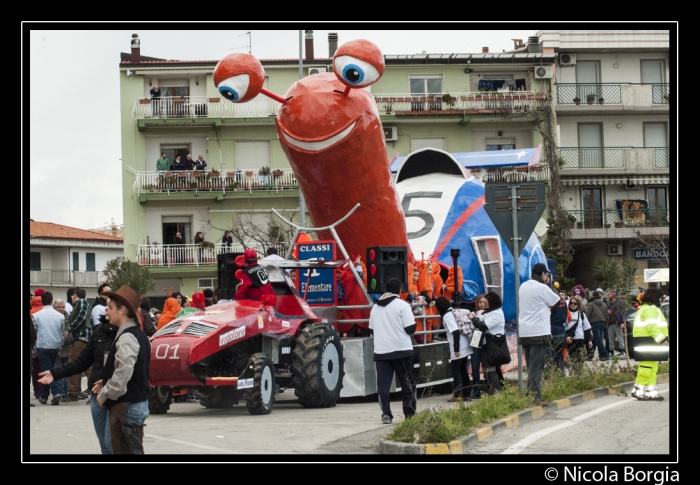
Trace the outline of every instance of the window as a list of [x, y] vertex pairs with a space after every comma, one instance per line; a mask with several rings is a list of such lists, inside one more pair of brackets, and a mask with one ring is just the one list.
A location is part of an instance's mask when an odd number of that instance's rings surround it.
[[[171, 169], [173, 168], [173, 164], [176, 156], [180, 156], [183, 164], [187, 157], [187, 154], [191, 153], [191, 144], [179, 144], [175, 145], [171, 144], [165, 145], [165, 144], [161, 146], [161, 153], [165, 153], [168, 160], [170, 161]], [[197, 158], [193, 156], [193, 160]]]
[[446, 143], [444, 137], [437, 137], [433, 138], [411, 138], [410, 142], [411, 144], [411, 152], [415, 151], [422, 148], [436, 148], [441, 150], [446, 151]]
[[667, 210], [667, 206], [666, 187], [648, 187], [647, 190], [648, 212], [647, 220], [651, 222], [653, 226], [666, 226], [669, 224]]
[[586, 103], [588, 94], [593, 94], [596, 102], [601, 95], [600, 88], [600, 69], [599, 62], [595, 61], [578, 61], [576, 65], [576, 75], [578, 91], [578, 95], [582, 103]]
[[95, 271], [95, 253], [86, 253], [86, 271]]
[[496, 139], [486, 139], [486, 151], [501, 150], [511, 149], [515, 149], [515, 139], [511, 138], [500, 138]]
[[602, 168], [604, 165], [602, 135], [602, 126], [598, 123], [578, 123], [579, 168]]
[[668, 153], [667, 130], [665, 123], [644, 123], [644, 146], [650, 148], [655, 148], [654, 152], [655, 168], [668, 168]]
[[174, 238], [179, 231], [183, 240], [183, 244], [194, 244], [194, 235], [191, 229], [191, 216], [163, 216], [161, 221], [162, 223], [162, 232], [163, 244], [174, 244]]
[[484, 292], [495, 291], [502, 299], [503, 272], [501, 248], [499, 237], [476, 237], [471, 240], [481, 268], [483, 277], [484, 288]]
[[215, 288], [215, 283], [214, 285], [215, 279], [213, 278], [199, 278], [198, 281], [198, 288], [204, 289], [205, 288]]
[[79, 253], [77, 252], [73, 252], [72, 255], [72, 267], [73, 271], [79, 271]]
[[30, 271], [41, 271], [41, 253], [39, 252], [30, 252]]
[[660, 104], [664, 103], [664, 97], [663, 95], [668, 93], [668, 87], [663, 85], [664, 81], [664, 60], [643, 60], [641, 63], [641, 80], [642, 84], [652, 84], [652, 104]]
[[235, 165], [237, 169], [244, 170], [252, 170], [256, 172], [253, 176], [258, 176], [256, 171], [264, 166], [270, 166], [270, 141], [235, 141]]
[[[438, 95], [442, 95], [443, 91], [443, 86], [442, 75], [424, 75], [419, 74], [415, 75], [409, 75], [409, 91], [411, 95], [425, 95], [429, 94]], [[413, 111], [432, 110], [437, 110], [441, 109], [441, 100], [438, 102], [413, 102], [411, 109]]]
[[582, 188], [582, 205], [584, 212], [583, 222], [584, 224], [584, 228], [603, 228], [603, 219], [602, 188], [596, 187], [588, 187], [586, 188]]

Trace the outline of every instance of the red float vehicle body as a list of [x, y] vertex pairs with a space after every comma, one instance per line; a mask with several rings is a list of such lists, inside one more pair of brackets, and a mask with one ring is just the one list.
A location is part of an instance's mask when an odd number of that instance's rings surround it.
[[[263, 297], [262, 301], [240, 300], [213, 305], [203, 310], [185, 315], [164, 326], [151, 339], [151, 359], [149, 377], [149, 407], [152, 414], [166, 413], [170, 407], [172, 391], [185, 386], [198, 395], [203, 406], [214, 408], [227, 408], [244, 399], [250, 414], [267, 414], [271, 411], [275, 395], [280, 389], [293, 388], [301, 404], [306, 407], [333, 407], [340, 396], [344, 372], [343, 349], [338, 332], [322, 318], [318, 318], [297, 292], [287, 273], [273, 266], [267, 267], [275, 294], [275, 299]], [[333, 268], [341, 262], [291, 262], [299, 268]]]

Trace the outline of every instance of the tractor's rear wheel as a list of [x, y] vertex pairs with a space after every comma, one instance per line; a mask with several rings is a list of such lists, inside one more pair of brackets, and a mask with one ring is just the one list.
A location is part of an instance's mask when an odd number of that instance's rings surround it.
[[171, 388], [168, 386], [151, 386], [148, 390], [148, 402], [150, 414], [166, 414], [171, 404], [172, 398]]
[[343, 386], [344, 368], [344, 361], [342, 344], [338, 333], [332, 325], [322, 324], [309, 324], [301, 329], [295, 342], [292, 354], [292, 370], [295, 393], [304, 407], [319, 408], [335, 406]]
[[251, 364], [253, 365], [254, 373], [253, 377], [254, 381], [253, 387], [245, 391], [246, 406], [250, 414], [257, 415], [269, 414], [272, 410], [275, 394], [275, 370], [274, 365], [270, 357], [262, 353], [256, 353], [251, 356]]

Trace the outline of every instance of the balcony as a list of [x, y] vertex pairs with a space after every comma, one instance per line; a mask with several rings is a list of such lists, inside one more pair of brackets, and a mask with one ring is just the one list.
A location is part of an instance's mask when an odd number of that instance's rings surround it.
[[172, 119], [217, 118], [266, 118], [276, 116], [280, 103], [265, 96], [261, 96], [246, 103], [231, 103], [221, 98], [195, 97], [163, 97], [155, 101], [148, 99], [136, 98], [132, 110], [132, 118], [136, 120], [157, 118], [165, 120]]
[[550, 178], [550, 173], [548, 165], [542, 165], [514, 167], [503, 167], [483, 169], [469, 169], [473, 176], [484, 183], [503, 183], [514, 182], [537, 181], [543, 181], [548, 182]]
[[600, 168], [607, 169], [621, 169], [635, 171], [649, 169], [669, 169], [669, 147], [648, 148], [628, 147], [560, 147], [559, 152], [560, 158], [565, 163], [561, 166], [561, 170], [572, 169], [596, 169]]
[[591, 84], [577, 83], [556, 83], [557, 101], [557, 111], [579, 114], [589, 105], [598, 113], [603, 109], [619, 110], [624, 109], [644, 110], [646, 108], [651, 108], [648, 112], [659, 112], [656, 110], [668, 110], [669, 100], [669, 84], [649, 84], [615, 83], [604, 84], [600, 83]]
[[[374, 95], [380, 113], [389, 115], [422, 114], [465, 114], [507, 112], [523, 112], [542, 111], [551, 104], [551, 95], [538, 92], [513, 91], [503, 92], [450, 93], [451, 97], [447, 103], [442, 100], [443, 93], [431, 95], [393, 94]], [[246, 103], [232, 103], [220, 98], [196, 97], [162, 97], [156, 101], [140, 98], [135, 99], [132, 109], [132, 119], [137, 120], [158, 120], [157, 124], [170, 124], [172, 120], [186, 120], [191, 125], [192, 120], [199, 119], [244, 118], [271, 119], [277, 115], [280, 103], [264, 96], [259, 97]]]
[[30, 271], [30, 285], [60, 286], [64, 286], [68, 287], [72, 286], [89, 287], [97, 287], [102, 283], [106, 281], [106, 277], [102, 271], [83, 271], [61, 270], [51, 270]]
[[240, 169], [222, 172], [207, 171], [135, 172], [136, 178], [133, 188], [138, 195], [153, 193], [190, 192], [197, 194], [201, 192], [211, 192], [224, 193], [234, 191], [246, 191], [250, 193], [261, 190], [274, 191], [298, 189], [298, 183], [292, 169], [274, 170], [269, 174], [261, 174], [258, 169]]
[[670, 209], [625, 209], [585, 210], [567, 210], [568, 215], [576, 220], [569, 223], [572, 239], [603, 239], [614, 238], [627, 239], [645, 235], [660, 234], [669, 234], [670, 218]]
[[163, 267], [167, 268], [178, 267], [196, 267], [217, 265], [217, 255], [227, 253], [242, 253], [247, 248], [255, 249], [259, 254], [264, 254], [264, 248], [257, 245], [249, 245], [245, 247], [239, 244], [234, 244], [231, 246], [227, 246], [222, 243], [205, 243], [205, 248], [195, 244], [185, 245], [139, 245], [137, 257], [141, 266], [150, 267]]
[[479, 92], [449, 93], [449, 100], [443, 100], [443, 95], [448, 93], [430, 95], [394, 94], [382, 94], [374, 96], [380, 114], [400, 116], [405, 115], [450, 114], [503, 113], [517, 113], [542, 111], [551, 105], [551, 96], [546, 93], [519, 91], [509, 91], [507, 92]]

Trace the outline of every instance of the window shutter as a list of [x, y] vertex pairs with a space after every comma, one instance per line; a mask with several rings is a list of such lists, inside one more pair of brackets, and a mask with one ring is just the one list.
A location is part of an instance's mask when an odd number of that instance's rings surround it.
[[270, 166], [270, 145], [269, 141], [237, 141], [235, 145], [235, 165], [237, 169], [245, 170], [248, 169], [258, 169], [264, 166]]

